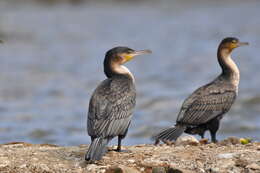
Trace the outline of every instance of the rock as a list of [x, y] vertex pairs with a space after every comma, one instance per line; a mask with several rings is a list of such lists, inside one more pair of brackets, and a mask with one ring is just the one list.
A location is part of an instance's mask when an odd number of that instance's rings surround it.
[[205, 170], [203, 168], [199, 168], [199, 172], [201, 173], [205, 173]]
[[210, 168], [208, 171], [208, 172], [213, 173], [219, 173], [219, 168]]
[[178, 138], [175, 143], [176, 146], [182, 146], [191, 145], [195, 146], [199, 145], [199, 142], [195, 137], [191, 136], [182, 136]]
[[217, 157], [221, 159], [229, 159], [233, 158], [236, 154], [234, 153], [225, 153], [221, 154], [218, 154]]
[[260, 165], [255, 163], [253, 163], [251, 164], [246, 166], [246, 168], [252, 169], [255, 170], [260, 170]]
[[0, 157], [0, 168], [3, 167], [5, 167], [9, 165], [10, 163], [10, 161], [8, 161], [8, 157]]
[[155, 167], [152, 169], [152, 173], [167, 173], [164, 167]]
[[122, 165], [118, 166], [113, 166], [109, 168], [104, 172], [106, 173], [140, 173], [139, 171], [134, 168], [127, 167]]
[[229, 170], [234, 169], [235, 165], [235, 162], [231, 159], [220, 159], [221, 160], [218, 160], [216, 165], [218, 166], [216, 167], [220, 169], [219, 173], [220, 172], [224, 172], [224, 170]]
[[[167, 167], [156, 167], [152, 168], [152, 169], [151, 173], [183, 173], [183, 171], [178, 169]], [[149, 173], [151, 172], [147, 172], [145, 173]]]
[[[167, 171], [167, 173], [184, 173], [182, 170], [173, 168], [169, 168]], [[188, 173], [188, 171], [184, 171], [187, 173]]]
[[200, 140], [199, 143], [202, 144], [208, 144], [209, 142], [210, 141], [206, 138], [204, 138]]
[[134, 159], [133, 159], [126, 160], [130, 163], [134, 163], [136, 161]]
[[146, 173], [152, 173], [153, 169], [154, 168], [150, 167], [147, 166], [145, 167], [143, 172]]
[[218, 143], [221, 145], [232, 145], [241, 144], [240, 139], [236, 137], [230, 137]]
[[235, 161], [236, 166], [240, 167], [244, 167], [243, 168], [247, 166], [248, 165], [248, 161], [246, 160], [244, 160], [240, 158]]

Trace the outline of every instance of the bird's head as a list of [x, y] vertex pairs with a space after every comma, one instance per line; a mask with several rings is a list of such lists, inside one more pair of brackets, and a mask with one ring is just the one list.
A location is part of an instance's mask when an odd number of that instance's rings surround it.
[[117, 47], [110, 49], [106, 54], [106, 59], [108, 59], [113, 62], [121, 65], [133, 59], [134, 57], [139, 55], [151, 53], [151, 51], [149, 50], [141, 50], [137, 51], [127, 47]]
[[247, 42], [240, 42], [239, 39], [232, 37], [228, 37], [224, 39], [221, 41], [221, 42], [219, 47], [223, 49], [226, 49], [230, 51], [230, 52], [234, 49], [241, 46], [249, 45], [249, 43]]

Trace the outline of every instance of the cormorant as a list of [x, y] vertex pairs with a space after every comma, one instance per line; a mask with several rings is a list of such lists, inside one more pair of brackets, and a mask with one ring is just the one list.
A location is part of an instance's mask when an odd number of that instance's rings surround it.
[[152, 137], [156, 140], [154, 144], [158, 144], [161, 139], [163, 142], [175, 140], [184, 132], [190, 134], [197, 134], [204, 138], [205, 131], [209, 130], [210, 132], [212, 142], [217, 142], [216, 136], [219, 126], [220, 121], [225, 113], [228, 112], [235, 100], [238, 92], [239, 79], [240, 77], [238, 68], [234, 61], [231, 58], [231, 52], [236, 48], [245, 45], [249, 44], [246, 42], [241, 42], [236, 38], [229, 37], [222, 40], [218, 48], [217, 54], [218, 62], [222, 69], [222, 73], [213, 81], [199, 88], [192, 93], [184, 102], [179, 113], [176, 121], [176, 125], [166, 129], [162, 131], [158, 134]]
[[133, 57], [151, 52], [150, 50], [146, 50], [136, 51], [127, 47], [115, 47], [107, 52], [105, 56], [104, 63], [104, 72], [107, 77], [107, 79], [101, 82], [96, 89], [93, 94], [90, 100], [89, 107], [87, 122], [87, 130], [90, 137], [91, 135], [91, 143], [87, 152], [85, 156], [85, 161], [91, 161], [100, 160], [107, 150], [106, 146], [111, 139], [118, 136], [118, 146], [116, 151], [121, 151], [121, 140], [126, 136], [131, 120], [136, 101], [136, 93], [134, 81], [134, 77], [132, 74], [123, 64], [132, 59]]

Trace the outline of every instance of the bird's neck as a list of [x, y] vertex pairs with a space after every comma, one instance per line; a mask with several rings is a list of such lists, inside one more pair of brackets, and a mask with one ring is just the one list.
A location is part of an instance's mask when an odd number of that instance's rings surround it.
[[115, 63], [110, 63], [109, 66], [105, 67], [105, 73], [108, 78], [110, 78], [117, 75], [121, 75], [125, 76], [129, 78], [134, 82], [135, 80], [133, 75], [128, 68], [122, 65]]
[[220, 47], [218, 50], [218, 61], [222, 69], [222, 74], [220, 75], [227, 79], [232, 83], [237, 86], [239, 83], [240, 77], [239, 70], [237, 66], [233, 60], [232, 61], [231, 54], [231, 50], [223, 48]]

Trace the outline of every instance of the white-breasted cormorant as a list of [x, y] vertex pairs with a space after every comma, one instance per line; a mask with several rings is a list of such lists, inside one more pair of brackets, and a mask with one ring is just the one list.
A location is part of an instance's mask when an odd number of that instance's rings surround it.
[[231, 54], [232, 50], [240, 46], [249, 44], [245, 42], [241, 42], [236, 38], [229, 37], [222, 40], [218, 48], [217, 55], [219, 63], [222, 69], [222, 73], [213, 81], [199, 88], [192, 93], [184, 102], [179, 113], [176, 121], [176, 125], [166, 129], [162, 131], [158, 134], [152, 137], [156, 140], [155, 144], [159, 143], [160, 140], [164, 142], [168, 140], [170, 141], [175, 140], [184, 132], [190, 134], [199, 134], [203, 139], [205, 131], [209, 130], [210, 132], [212, 142], [217, 142], [216, 136], [219, 126], [220, 121], [225, 113], [228, 112], [235, 100], [238, 92], [238, 86], [240, 78], [238, 66], [235, 63], [231, 58]]
[[136, 51], [132, 49], [125, 47], [115, 47], [107, 52], [104, 61], [104, 72], [107, 77], [107, 79], [101, 82], [96, 89], [93, 94], [90, 100], [89, 107], [87, 122], [87, 130], [90, 137], [91, 135], [91, 143], [87, 152], [85, 156], [85, 160], [90, 161], [100, 160], [107, 150], [106, 146], [111, 139], [118, 136], [118, 144], [117, 151], [121, 151], [121, 140], [126, 136], [131, 120], [136, 101], [136, 93], [134, 81], [134, 77], [132, 74], [123, 64], [131, 60], [135, 56], [147, 53], [151, 53], [151, 50], [146, 50]]

